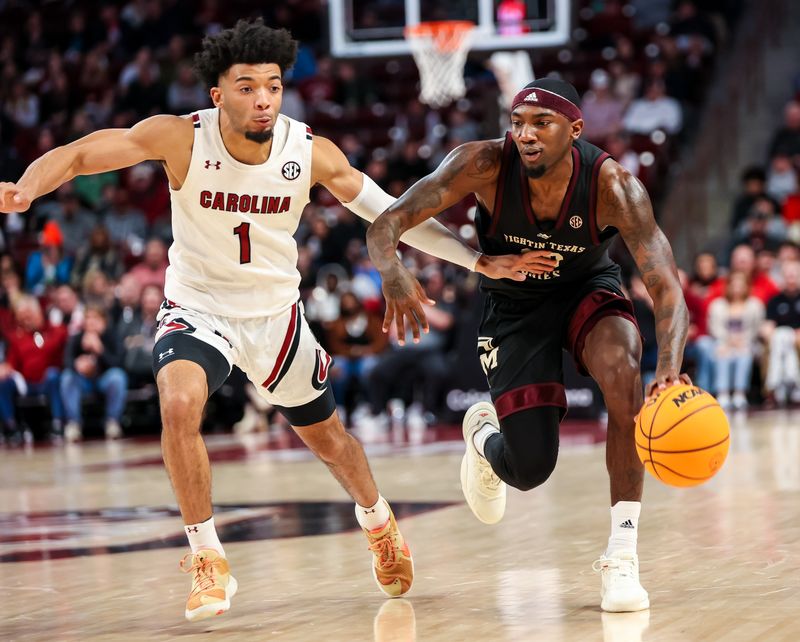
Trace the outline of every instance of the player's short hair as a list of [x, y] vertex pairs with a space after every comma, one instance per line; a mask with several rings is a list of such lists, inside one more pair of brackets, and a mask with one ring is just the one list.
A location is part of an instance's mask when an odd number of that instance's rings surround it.
[[222, 31], [216, 35], [207, 37], [203, 40], [201, 49], [194, 57], [194, 70], [209, 88], [219, 85], [219, 77], [236, 64], [252, 64], [273, 63], [278, 65], [282, 74], [295, 63], [298, 44], [286, 29], [273, 29], [264, 25], [262, 17], [254, 20], [239, 20], [234, 27]]

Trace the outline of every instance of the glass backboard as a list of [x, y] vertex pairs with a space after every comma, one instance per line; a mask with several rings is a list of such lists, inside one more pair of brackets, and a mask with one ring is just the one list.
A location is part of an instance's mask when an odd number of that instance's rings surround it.
[[563, 45], [569, 40], [571, 0], [330, 0], [329, 28], [332, 55], [342, 57], [366, 57], [411, 54], [403, 33], [406, 26], [426, 22], [444, 20], [468, 20], [476, 24], [477, 32], [473, 37], [471, 49], [488, 51], [547, 47]]

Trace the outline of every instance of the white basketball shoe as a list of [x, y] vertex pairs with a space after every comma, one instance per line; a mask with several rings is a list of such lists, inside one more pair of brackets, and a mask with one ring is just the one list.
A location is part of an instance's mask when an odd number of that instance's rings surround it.
[[650, 608], [648, 592], [641, 585], [639, 579], [639, 567], [637, 554], [630, 551], [618, 551], [609, 556], [604, 555], [593, 563], [593, 569], [601, 574], [601, 610], [608, 612], [632, 612]]
[[506, 485], [494, 472], [490, 464], [478, 451], [473, 440], [473, 435], [487, 423], [498, 429], [499, 423], [496, 412], [492, 404], [487, 402], [479, 402], [470, 407], [465, 414], [462, 425], [463, 437], [466, 443], [466, 450], [461, 465], [461, 487], [468, 505], [476, 517], [483, 523], [492, 524], [499, 522], [504, 514], [506, 503]]

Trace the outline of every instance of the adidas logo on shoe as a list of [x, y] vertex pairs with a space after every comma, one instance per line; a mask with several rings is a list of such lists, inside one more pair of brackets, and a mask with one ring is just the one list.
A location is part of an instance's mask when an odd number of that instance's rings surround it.
[[629, 518], [622, 523], [618, 527], [623, 528], [634, 529], [635, 527]]

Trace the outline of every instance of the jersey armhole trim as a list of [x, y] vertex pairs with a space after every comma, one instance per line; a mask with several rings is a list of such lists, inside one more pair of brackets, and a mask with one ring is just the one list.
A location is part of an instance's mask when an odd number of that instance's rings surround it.
[[506, 179], [510, 163], [513, 141], [510, 132], [507, 132], [502, 152], [501, 162], [501, 166], [496, 185], [497, 187], [491, 217], [491, 224], [487, 236], [494, 236], [502, 210]]
[[190, 176], [192, 168], [192, 162], [197, 139], [201, 135], [198, 131], [201, 127], [201, 118], [199, 112], [192, 112], [190, 116], [193, 126], [193, 136], [190, 150], [189, 151], [189, 160], [186, 173], [179, 188], [174, 188], [170, 181], [170, 174], [167, 166], [166, 161], [162, 161], [162, 167], [167, 178], [168, 190], [171, 193], [180, 194], [187, 182]]
[[590, 190], [590, 197], [588, 217], [589, 221], [589, 228], [592, 242], [596, 245], [600, 245], [599, 232], [597, 221], [596, 203], [597, 199], [597, 185], [600, 171], [602, 164], [608, 159], [612, 157], [609, 154], [604, 152], [594, 162], [591, 175]]
[[313, 182], [313, 165], [314, 143], [313, 132], [311, 127], [305, 124], [305, 134], [306, 148], [304, 151], [304, 161], [306, 161], [307, 171], [308, 175], [307, 182], [308, 203], [311, 201], [310, 194], [311, 189], [316, 185]]
[[561, 206], [555, 229], [560, 229], [565, 221], [574, 190], [577, 184], [581, 170], [581, 157], [577, 148], [574, 144], [572, 147], [573, 169], [565, 196]]

